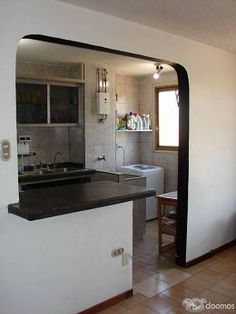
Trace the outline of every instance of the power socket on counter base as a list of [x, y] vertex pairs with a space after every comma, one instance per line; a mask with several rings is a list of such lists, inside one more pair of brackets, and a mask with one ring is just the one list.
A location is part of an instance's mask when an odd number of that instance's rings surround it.
[[113, 249], [111, 253], [112, 258], [113, 257], [116, 257], [123, 254], [124, 252], [124, 248], [120, 247], [120, 248]]
[[124, 248], [120, 247], [122, 248], [117, 248], [112, 250], [111, 255], [112, 257], [116, 257], [121, 255], [122, 256], [121, 265], [124, 266], [128, 264], [129, 262], [129, 260], [130, 256], [128, 252], [124, 252]]
[[128, 264], [129, 264], [129, 260], [130, 256], [129, 253], [126, 252], [122, 254], [122, 266], [124, 266]]

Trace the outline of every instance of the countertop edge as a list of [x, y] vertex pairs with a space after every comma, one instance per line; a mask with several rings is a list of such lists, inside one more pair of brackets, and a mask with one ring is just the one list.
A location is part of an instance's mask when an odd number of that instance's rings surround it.
[[60, 209], [53, 211], [47, 211], [43, 213], [28, 213], [21, 210], [19, 210], [19, 203], [11, 204], [8, 205], [8, 213], [11, 214], [18, 216], [25, 219], [29, 221], [33, 221], [52, 217], [57, 216], [79, 212], [88, 210], [105, 206], [113, 205], [125, 202], [131, 201], [148, 197], [156, 196], [156, 191], [152, 189], [141, 192], [138, 192], [133, 194], [129, 194], [125, 196], [119, 197], [121, 196], [115, 197], [113, 197], [96, 201], [90, 202], [86, 204], [80, 204], [77, 206], [70, 208], [66, 208]]

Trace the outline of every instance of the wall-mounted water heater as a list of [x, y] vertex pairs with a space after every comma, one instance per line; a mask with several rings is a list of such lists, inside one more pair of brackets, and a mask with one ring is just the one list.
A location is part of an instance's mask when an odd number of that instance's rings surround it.
[[106, 92], [97, 92], [97, 114], [102, 115], [108, 115], [110, 112], [110, 95]]

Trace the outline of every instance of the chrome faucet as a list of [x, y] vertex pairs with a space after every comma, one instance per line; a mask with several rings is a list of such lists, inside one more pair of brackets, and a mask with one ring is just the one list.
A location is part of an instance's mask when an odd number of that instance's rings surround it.
[[63, 153], [61, 152], [56, 152], [54, 156], [53, 163], [53, 168], [55, 168], [56, 160], [59, 155], [61, 155], [61, 156], [64, 161], [65, 158]]
[[98, 161], [104, 160], [105, 162], [106, 158], [106, 155], [99, 155], [97, 158]]

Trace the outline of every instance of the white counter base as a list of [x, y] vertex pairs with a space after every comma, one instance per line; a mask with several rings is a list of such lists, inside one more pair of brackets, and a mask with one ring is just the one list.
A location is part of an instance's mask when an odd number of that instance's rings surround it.
[[28, 221], [14, 215], [9, 215], [4, 234], [1, 241], [2, 251], [6, 254], [0, 258], [0, 310], [1, 314], [17, 314], [21, 313], [28, 314], [74, 314], [102, 302], [128, 290], [132, 289], [132, 260], [125, 266], [121, 266], [121, 256], [111, 257], [111, 250], [118, 247], [124, 247], [125, 251], [132, 254], [132, 202], [127, 202], [114, 205], [33, 221]]

